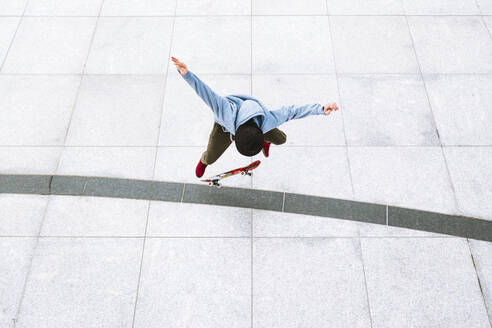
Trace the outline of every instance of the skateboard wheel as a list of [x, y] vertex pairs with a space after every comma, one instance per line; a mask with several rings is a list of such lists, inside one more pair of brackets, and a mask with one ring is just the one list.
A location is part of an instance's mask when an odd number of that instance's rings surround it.
[[242, 171], [241, 174], [242, 175], [244, 176], [246, 173], [245, 171]]
[[253, 172], [248, 172], [247, 174], [250, 176], [254, 175], [253, 174]]
[[213, 186], [213, 183], [211, 182], [208, 183], [209, 186]]
[[222, 186], [219, 182], [216, 186], [216, 187], [220, 189]]

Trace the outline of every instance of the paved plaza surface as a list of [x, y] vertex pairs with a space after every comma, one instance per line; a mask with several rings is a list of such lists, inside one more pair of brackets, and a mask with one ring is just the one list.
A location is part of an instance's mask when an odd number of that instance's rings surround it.
[[[285, 145], [271, 147], [270, 156], [242, 157], [233, 146], [204, 173], [208, 176], [259, 160], [263, 162], [252, 177], [231, 177], [223, 182], [227, 186], [301, 194], [414, 209], [492, 221], [492, 0], [281, 0], [0, 0], [0, 175], [63, 175], [164, 181], [197, 184], [194, 169], [207, 144], [213, 121], [212, 113], [178, 73], [169, 58], [175, 56], [219, 94], [250, 94], [273, 110], [283, 105], [338, 102], [340, 112], [290, 121], [280, 127], [288, 136]], [[449, 327], [492, 327], [492, 242], [339, 219], [238, 207], [140, 199], [0, 193], [0, 327]]]

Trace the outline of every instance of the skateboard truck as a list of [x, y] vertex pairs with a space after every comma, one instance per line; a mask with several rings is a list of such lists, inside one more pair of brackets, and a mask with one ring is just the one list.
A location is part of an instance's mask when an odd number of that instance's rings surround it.
[[208, 183], [209, 185], [210, 186], [214, 186], [218, 188], [220, 188], [223, 186], [217, 181], [219, 180], [213, 180]]
[[241, 175], [245, 176], [244, 175], [252, 176], [253, 174], [253, 172], [250, 172], [250, 171], [246, 169], [246, 170], [241, 171]]

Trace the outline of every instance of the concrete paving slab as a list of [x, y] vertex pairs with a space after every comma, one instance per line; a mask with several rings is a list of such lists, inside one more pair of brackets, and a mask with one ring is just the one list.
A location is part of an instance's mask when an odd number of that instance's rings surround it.
[[249, 239], [234, 239], [208, 238], [190, 239], [150, 239], [146, 241], [140, 285], [135, 316], [135, 327], [188, 327], [192, 326], [209, 327], [250, 327], [251, 309], [251, 248]]
[[39, 15], [62, 16], [97, 16], [101, 6], [102, 0], [72, 0], [68, 1], [58, 0], [30, 0], [26, 9], [25, 15]]
[[359, 235], [362, 239], [362, 237], [374, 238], [389, 237], [393, 238], [396, 237], [445, 237], [456, 238], [453, 236], [412, 229], [402, 228], [384, 225], [378, 224], [366, 223], [358, 222], [359, 231]]
[[[492, 145], [492, 132], [490, 128], [492, 120], [492, 75], [425, 75], [424, 77], [429, 96], [430, 101], [439, 132], [441, 140], [444, 145]], [[459, 108], [459, 110], [451, 110], [451, 108]]]
[[[229, 17], [211, 16], [209, 17], [176, 17], [172, 44], [171, 55], [188, 64], [188, 68], [195, 73], [229, 73], [250, 74], [251, 70], [251, 17]], [[217, 51], [217, 49], [234, 49], [233, 57], [229, 51]]]
[[330, 238], [322, 239], [268, 239], [254, 239], [253, 262], [253, 327], [297, 327], [301, 326], [320, 327], [328, 325], [334, 327], [348, 326], [353, 327], [370, 327], [370, 321], [359, 242], [357, 239], [334, 239]]
[[57, 166], [60, 159], [63, 148], [61, 147], [4, 147], [0, 146], [0, 174], [52, 174], [56, 173]]
[[[17, 17], [0, 17], [0, 63], [3, 63], [10, 45], [13, 38], [18, 25], [21, 19]], [[0, 15], [2, 14], [1, 7], [0, 9]]]
[[339, 77], [340, 91], [343, 102], [343, 114], [348, 145], [367, 145], [372, 146], [395, 145], [438, 145], [439, 142], [431, 110], [427, 101], [425, 89], [422, 79], [417, 75], [344, 75]]
[[421, 68], [423, 73], [492, 73], [492, 61], [489, 60], [492, 56], [492, 40], [480, 18], [481, 17], [461, 17], [457, 16], [441, 17], [432, 16], [428, 17], [423, 17], [413, 16], [408, 18], [409, 27], [415, 43], [415, 47]]
[[9, 145], [63, 145], [80, 81], [80, 77], [74, 76], [20, 76], [9, 75], [0, 77], [0, 106], [3, 110], [0, 125], [0, 139], [2, 144]]
[[[492, 30], [492, 16], [482, 16], [482, 20], [483, 19], [485, 23], [487, 28], [490, 34]], [[489, 15], [492, 15], [492, 5], [489, 7], [491, 7]], [[492, 38], [492, 35], [491, 36]]]
[[253, 39], [252, 46], [253, 73], [269, 73], [317, 73], [334, 73], [334, 66], [332, 52], [330, 32], [327, 17], [319, 16], [291, 16], [287, 17], [270, 16], [266, 17], [252, 17], [253, 28], [252, 35]]
[[334, 47], [334, 53], [338, 73], [418, 73], [418, 67], [413, 48], [411, 37], [404, 17], [394, 16], [355, 16], [347, 17], [330, 17]]
[[224, 5], [224, 2], [220, 0], [181, 0], [177, 2], [176, 15], [179, 16], [194, 15], [198, 16], [209, 15], [251, 15], [251, 1], [233, 0], [227, 1], [227, 5]]
[[492, 167], [492, 147], [454, 147], [445, 149], [444, 151], [450, 172], [451, 177], [461, 211], [465, 214], [476, 217], [480, 217], [488, 220], [492, 220], [492, 205], [490, 200], [492, 199], [492, 172], [490, 168]]
[[101, 13], [101, 15], [108, 16], [153, 16], [174, 15], [176, 1], [170, 1], [148, 0], [144, 1], [134, 0], [105, 0]]
[[58, 17], [27, 17], [23, 18], [3, 67], [2, 73], [81, 73], [89, 48], [92, 35], [95, 27], [96, 21], [96, 17], [80, 17], [76, 18]]
[[39, 242], [34, 258], [18, 320], [16, 327], [95, 327], [131, 327], [139, 274], [139, 265], [141, 257], [143, 240], [139, 239], [112, 239], [90, 238], [77, 239], [61, 238], [41, 238]]
[[388, 327], [407, 326], [416, 327], [445, 325], [449, 327], [489, 327], [489, 323], [466, 241], [452, 238], [372, 238], [361, 239], [373, 325], [377, 327]]
[[358, 237], [358, 227], [357, 223], [344, 220], [322, 217], [276, 212], [260, 210], [253, 210], [253, 236], [256, 237]]
[[451, 187], [441, 149], [437, 147], [350, 147], [348, 150], [356, 200], [406, 207], [453, 214], [458, 212]]
[[169, 17], [104, 17], [99, 19], [94, 39], [85, 69], [87, 74], [165, 74], [167, 67], [167, 57], [171, 42], [173, 18]]
[[[274, 74], [270, 75], [253, 75], [252, 79], [253, 89], [252, 94], [263, 102], [266, 107], [270, 110], [275, 110], [279, 109], [283, 106], [312, 104], [317, 103], [324, 105], [329, 102], [339, 102], [337, 82], [335, 75], [331, 74], [321, 75], [285, 74], [280, 75]], [[343, 128], [343, 115], [339, 112], [329, 115], [331, 116], [319, 115], [309, 116], [302, 119], [289, 121], [277, 127], [287, 134], [287, 140], [284, 146], [315, 146], [338, 145], [345, 145], [345, 141]], [[313, 131], [323, 131], [323, 133], [313, 133]]]
[[474, 263], [480, 283], [481, 291], [484, 298], [485, 304], [488, 310], [489, 321], [492, 322], [492, 253], [492, 243], [482, 241], [470, 240], [469, 243], [470, 249], [472, 253]]
[[144, 236], [148, 209], [148, 200], [137, 200], [91, 197], [63, 196], [53, 196], [50, 200], [47, 210], [41, 233], [44, 236]]
[[392, 0], [327, 0], [329, 15], [403, 15], [404, 13], [402, 3], [400, 0], [396, 1]]
[[48, 202], [48, 196], [34, 195], [22, 195], [0, 194], [0, 236], [37, 236], [39, 232], [42, 220], [43, 220]]
[[[197, 183], [207, 185], [205, 182], [200, 182], [200, 180], [241, 167], [249, 165], [252, 161], [249, 158], [242, 155], [237, 151], [234, 142], [217, 161], [207, 167], [205, 173], [201, 178], [197, 178], [195, 174], [195, 169], [204, 151], [206, 151], [206, 147], [159, 147], [156, 162], [154, 179], [162, 181], [168, 181], [192, 183]], [[225, 186], [251, 188], [251, 177], [238, 174], [221, 181]], [[258, 173], [258, 169], [263, 168], [264, 164], [260, 164], [259, 168], [253, 171], [254, 175]]]
[[50, 176], [26, 175], [2, 175], [0, 178], [0, 193], [9, 193], [28, 194], [32, 194], [49, 195], [49, 186], [51, 178]]
[[115, 179], [99, 178], [88, 178], [85, 190], [84, 195], [89, 196], [104, 197], [127, 198], [132, 199], [155, 200], [179, 202], [182, 197], [184, 184], [169, 182], [161, 182], [141, 180]]
[[14, 327], [17, 312], [22, 295], [22, 291], [28, 270], [34, 247], [35, 238], [0, 238], [0, 252], [2, 255], [0, 259], [0, 326], [8, 328]]
[[56, 175], [51, 179], [51, 183], [49, 185], [50, 193], [53, 195], [64, 195], [83, 196], [85, 192], [86, 186], [89, 178], [84, 176], [74, 176]]
[[293, 0], [281, 1], [283, 0], [266, 1], [254, 0], [252, 1], [253, 9], [253, 15], [322, 15], [326, 13], [326, 1], [320, 0], [310, 0], [301, 2]]
[[156, 149], [153, 147], [65, 147], [60, 162], [57, 174], [66, 175], [83, 175], [122, 178], [152, 179]]
[[492, 242], [492, 225], [490, 221], [467, 217], [449, 215], [438, 213], [415, 210], [388, 206], [388, 225], [433, 232], [442, 233], [451, 235], [478, 239], [481, 240], [487, 240]]
[[475, 0], [443, 0], [431, 1], [431, 2], [423, 0], [402, 0], [406, 15], [479, 15], [480, 13]]
[[159, 76], [85, 76], [82, 81], [76, 106], [73, 115], [67, 138], [66, 145], [77, 146], [157, 146], [159, 130], [159, 121], [162, 109], [162, 102], [163, 78]]
[[[350, 173], [347, 161], [346, 149], [342, 147], [278, 147], [272, 146], [270, 149], [270, 157], [265, 160], [261, 154], [253, 158], [263, 160], [263, 162], [260, 167], [256, 169], [253, 178], [253, 188], [272, 190], [285, 192], [300, 193], [313, 195], [347, 199], [353, 199], [350, 177]], [[278, 169], [282, 166], [282, 170]]]
[[481, 13], [484, 15], [492, 15], [492, 3], [488, 0], [476, 0]]
[[5, 0], [0, 3], [0, 15], [6, 15], [21, 16], [28, 0]]
[[[181, 76], [174, 70], [169, 73], [167, 78], [159, 141], [159, 146], [201, 146], [206, 147], [214, 122], [212, 110], [208, 106], [195, 92]], [[224, 96], [231, 94], [249, 94], [251, 89], [251, 77], [248, 75], [222, 75], [200, 74], [199, 78], [218, 94]]]
[[[72, 16], [68, 17], [24, 17], [9, 52], [0, 79], [83, 79], [86, 83], [75, 105], [59, 111], [64, 96], [57, 95], [66, 85], [40, 92], [25, 92], [6, 82], [9, 118], [13, 118], [0, 134], [0, 192], [51, 194], [54, 200], [43, 228], [56, 236], [41, 235], [17, 326], [109, 327], [186, 326], [362, 326], [490, 326], [476, 275], [480, 276], [485, 301], [488, 305], [488, 248], [472, 249], [477, 270], [463, 248], [464, 237], [490, 240], [492, 221], [487, 213], [488, 189], [488, 129], [489, 87], [492, 16], [469, 16], [475, 0], [437, 0], [431, 3], [405, 1], [405, 10], [423, 13], [406, 18], [402, 0], [322, 0], [272, 2], [203, 0], [190, 1], [91, 0], [87, 1], [30, 0], [28, 14]], [[224, 185], [243, 187], [215, 189], [200, 184], [193, 171], [206, 145], [212, 123], [211, 112], [167, 61], [168, 50], [220, 94], [241, 93], [255, 95], [271, 109], [283, 105], [338, 101], [341, 112], [292, 121], [280, 127], [288, 136], [287, 143], [271, 149], [271, 158], [239, 156], [234, 145], [207, 170], [206, 177], [260, 159], [262, 163], [255, 176], [224, 179]], [[11, 283], [0, 269], [0, 325], [13, 326], [26, 272], [15, 260], [1, 258], [0, 263], [22, 280], [4, 293], [2, 287]], [[28, 196], [1, 194], [0, 209], [12, 214], [2, 228], [27, 233], [37, 222]], [[0, 0], [0, 17], [0, 61], [8, 47], [27, 1]], [[62, 130], [59, 125], [74, 109], [78, 142], [45, 141]], [[429, 111], [418, 62], [423, 63], [424, 76], [444, 150], [438, 144]], [[370, 275], [376, 301], [368, 303], [364, 272], [368, 259], [375, 275]], [[391, 137], [391, 142], [378, 146], [367, 131]], [[362, 260], [358, 237], [373, 244]], [[7, 246], [30, 261], [32, 255], [14, 243]], [[352, 83], [349, 95], [343, 91], [343, 80], [370, 76]], [[90, 62], [94, 75], [80, 74], [92, 48]], [[453, 234], [461, 237], [386, 226], [387, 224]], [[54, 124], [32, 124], [36, 114], [42, 115]], [[96, 28], [96, 2], [103, 6], [101, 18]], [[33, 115], [26, 114], [21, 105], [31, 104]], [[462, 150], [448, 157], [447, 148]], [[19, 239], [1, 234], [0, 241]], [[479, 1], [483, 14], [489, 2]], [[349, 114], [372, 114], [363, 119]], [[455, 196], [451, 187], [458, 176]], [[4, 196], [16, 199], [1, 203]], [[357, 202], [353, 198], [382, 204]], [[151, 205], [148, 220], [145, 205]]]
[[247, 237], [251, 236], [251, 209], [236, 208], [232, 207], [194, 204], [163, 202], [151, 202], [148, 221], [147, 235], [154, 237]]
[[343, 218], [341, 219], [382, 224], [386, 224], [386, 206], [377, 204], [363, 203], [352, 201], [320, 197], [310, 196], [298, 194], [285, 193], [283, 211], [291, 213], [314, 215], [326, 217]]
[[204, 185], [186, 184], [182, 200], [182, 201], [188, 203], [193, 203], [228, 206], [241, 207], [267, 210], [282, 211], [283, 193], [249, 189], [225, 187], [221, 189]]

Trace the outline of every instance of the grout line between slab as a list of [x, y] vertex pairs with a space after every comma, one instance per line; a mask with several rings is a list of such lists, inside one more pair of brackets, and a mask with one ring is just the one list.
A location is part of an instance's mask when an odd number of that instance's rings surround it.
[[[70, 116], [68, 122], [67, 129], [64, 138], [62, 147], [65, 147], [66, 145], [72, 121], [76, 108], [78, 102], [83, 80], [86, 67], [92, 48], [97, 30], [100, 18], [101, 13], [105, 0], [102, 0], [99, 9], [98, 13], [94, 27], [89, 44], [80, 76], [79, 82], [73, 103], [71, 110]], [[60, 163], [64, 152], [62, 148], [56, 166], [55, 173], [58, 172]]]
[[253, 297], [254, 293], [254, 278], [253, 267], [254, 263], [253, 256], [254, 248], [253, 227], [253, 222], [254, 218], [253, 211], [251, 208], [251, 222], [250, 243], [250, 289], [251, 287], [250, 294], [250, 315], [251, 327], [253, 327], [253, 311], [254, 301]]
[[148, 201], [147, 215], [145, 228], [143, 240], [142, 245], [142, 251], [141, 255], [139, 272], [137, 285], [133, 315], [132, 322], [132, 328], [134, 327], [135, 323], [136, 314], [138, 301], [139, 292], [143, 263], [145, 248], [147, 233], [149, 218], [151, 202], [152, 201]]
[[[170, 18], [174, 17], [181, 18], [199, 18], [222, 17], [247, 17], [251, 16], [256, 17], [319, 17], [326, 16], [323, 14], [298, 14], [288, 13], [286, 14], [227, 14], [185, 15], [170, 15], [172, 14], [164, 15], [102, 15], [99, 17], [108, 18]], [[463, 17], [492, 16], [489, 14], [484, 14], [478, 13], [476, 14], [331, 14], [328, 16], [337, 17], [401, 17], [405, 16], [414, 17]], [[37, 18], [93, 18], [97, 16], [93, 15], [47, 15], [41, 14], [37, 15], [33, 14], [27, 15], [0, 15], [0, 18], [5, 17], [16, 17]]]
[[43, 215], [39, 228], [37, 236], [35, 236], [35, 239], [31, 257], [28, 268], [25, 278], [18, 305], [17, 310], [15, 315], [13, 328], [16, 328], [19, 318], [26, 291], [34, 260], [38, 246], [40, 238], [43, 225], [46, 218], [48, 208], [50, 203], [53, 196], [49, 195]]
[[[253, 77], [252, 79], [253, 73], [253, 20], [252, 11], [253, 13], [252, 4], [252, 0], [250, 0], [250, 75], [249, 73], [250, 79], [250, 95], [253, 96]], [[254, 182], [253, 184], [254, 175], [253, 175], [251, 176], [250, 177], [250, 187], [253, 188]], [[250, 156], [250, 163], [253, 163], [254, 158]]]
[[[485, 21], [484, 17], [489, 16], [490, 18], [490, 15], [484, 15], [481, 8], [479, 3], [478, 0], [475, 0], [474, 2], [479, 11], [480, 15], [479, 16], [483, 25], [484, 25], [492, 41], [492, 33]], [[491, 326], [492, 328], [492, 323]]]
[[451, 175], [447, 161], [447, 159], [443, 147], [439, 147], [441, 148], [442, 157], [444, 161], [445, 166], [448, 179], [453, 195], [455, 203], [456, 209], [460, 214], [462, 212], [461, 209], [459, 201], [457, 197], [456, 190], [454, 186], [453, 180]]
[[282, 208], [281, 212], [284, 212], [285, 204], [285, 197], [286, 193], [284, 191], [283, 193]]
[[[342, 145], [275, 145], [280, 148], [324, 148], [439, 148], [439, 145], [346, 145], [348, 146]], [[118, 145], [50, 145], [0, 145], [0, 148], [155, 148], [157, 146], [141, 145], [124, 145], [126, 146]], [[490, 148], [492, 145], [442, 145], [442, 148], [476, 148], [480, 147], [485, 148]], [[171, 145], [163, 145], [156, 148], [200, 148], [206, 147], [206, 145], [202, 146], [190, 145], [191, 146]]]
[[359, 244], [359, 248], [361, 259], [362, 268], [363, 272], [364, 281], [365, 291], [367, 301], [368, 309], [368, 313], [370, 321], [371, 328], [373, 327], [373, 322], [371, 309], [369, 296], [367, 282], [365, 266], [365, 263], [362, 248], [362, 242], [360, 238], [358, 240]]
[[344, 138], [345, 146], [345, 151], [348, 169], [352, 194], [352, 199], [356, 198], [355, 197], [355, 193], [352, 173], [349, 154], [348, 149], [348, 145], [346, 133], [346, 128], [343, 111], [344, 111], [340, 89], [340, 85], [339, 81], [337, 68], [336, 61], [335, 48], [335, 44], [333, 39], [332, 26], [330, 17], [329, 10], [328, 0], [325, 1], [326, 9], [326, 15], [328, 22], [328, 26], [330, 41], [332, 56], [333, 63], [334, 67], [334, 73], [337, 86], [338, 99], [340, 107], [340, 111], [342, 122], [342, 126]]
[[466, 238], [466, 241], [470, 255], [470, 256], [473, 266], [476, 276], [478, 285], [482, 298], [487, 317], [489, 321], [489, 325], [492, 327], [492, 320], [489, 316], [489, 311], [485, 297], [480, 279], [476, 265], [472, 250], [471, 251], [470, 243], [468, 238]]
[[[308, 236], [297, 235], [259, 236], [254, 236], [253, 239], [378, 239], [382, 238], [389, 239], [406, 239], [410, 238], [415, 239], [415, 238], [422, 239], [463, 239], [466, 237], [461, 237], [449, 235], [442, 235], [436, 236], [430, 235], [426, 236], [418, 235], [402, 235], [398, 236], [386, 235], [362, 236], [357, 234], [355, 235], [330, 235]], [[152, 235], [142, 236], [144, 235], [136, 236], [114, 236], [110, 235], [104, 236], [91, 235], [87, 236], [79, 235], [40, 235], [38, 239], [243, 239], [248, 240], [252, 239], [251, 236], [179, 236], [156, 236]], [[23, 238], [34, 239], [38, 237], [35, 235], [0, 235], [0, 238]]]
[[427, 88], [423, 74], [420, 62], [415, 46], [415, 41], [408, 21], [407, 16], [405, 16], [405, 20], [410, 38], [412, 42], [412, 47], [415, 58], [416, 61], [419, 69], [419, 75], [422, 81], [422, 82], [426, 96], [427, 103], [432, 117], [432, 123], [435, 129], [437, 137], [438, 137], [439, 145], [442, 146], [442, 143], [440, 138], [436, 120], [433, 111], [428, 92]]
[[[121, 76], [126, 77], [157, 76], [164, 76], [164, 73], [51, 73], [47, 72], [45, 73], [0, 73], [3, 76], [85, 76], [89, 77], [93, 76], [100, 77], [110, 76], [119, 77]], [[415, 76], [419, 76], [419, 73], [391, 72], [336, 72], [340, 76], [376, 76], [380, 75], [383, 76], [388, 75]], [[324, 72], [310, 73], [312, 72], [300, 73], [295, 72], [287, 73], [278, 72], [268, 73], [257, 72], [252, 75], [263, 76], [289, 75], [310, 76], [331, 76], [335, 75], [334, 72]], [[476, 72], [471, 73], [449, 72], [442, 72], [438, 73], [426, 73], [423, 75], [440, 76], [438, 75], [448, 76], [474, 76], [472, 75], [488, 76], [492, 75], [492, 73]], [[251, 75], [248, 73], [235, 73], [207, 72], [195, 71], [204, 76], [246, 76]]]
[[14, 16], [16, 17], [20, 17], [19, 21], [17, 25], [16, 29], [13, 34], [8, 47], [5, 53], [4, 58], [0, 66], [0, 73], [3, 71], [4, 65], [6, 61], [12, 46], [16, 37], [22, 21], [23, 21], [24, 16], [30, 1], [31, 0], [27, 0], [23, 9], [22, 15], [20, 16]]
[[[480, 19], [482, 23], [487, 31], [492, 41], [492, 33], [487, 24], [484, 18], [484, 17], [488, 15], [480, 15]], [[478, 2], [478, 0], [475, 0], [475, 3], [480, 13], [482, 13], [482, 11]]]
[[388, 226], [388, 205], [386, 205], [386, 226]]
[[[253, 268], [253, 240], [254, 242], [253, 235], [254, 221], [253, 209], [251, 209], [251, 218], [250, 222], [251, 226], [250, 237], [250, 257], [251, 255], [250, 264], [250, 317], [250, 324], [251, 328], [253, 328], [253, 319], [254, 313], [253, 314], [254, 303], [253, 290], [254, 285]], [[250, 0], [250, 95], [253, 96], [253, 0]], [[253, 184], [254, 174], [250, 178], [251, 188], [253, 188], [254, 182]], [[251, 162], [254, 160], [251, 158]]]
[[[19, 317], [22, 304], [24, 298], [28, 280], [30, 275], [33, 263], [34, 258], [37, 248], [39, 242], [39, 238], [44, 220], [46, 215], [47, 208], [51, 197], [48, 197], [48, 199], [40, 225], [38, 233], [33, 246], [32, 253], [27, 272], [24, 281], [22, 289], [21, 294], [15, 316], [13, 319], [13, 328], [16, 328]], [[30, 2], [30, 0], [27, 0], [25, 4], [14, 34], [13, 34], [3, 60], [0, 66], [0, 74], [3, 70], [4, 66], [12, 46], [16, 37], [21, 24], [24, 18], [25, 13]]]
[[481, 18], [482, 22], [484, 25], [489, 35], [489, 36], [491, 39], [492, 41], [492, 33], [488, 26], [482, 16]]
[[415, 40], [413, 36], [411, 28], [407, 16], [405, 16], [405, 20], [412, 43], [412, 47], [414, 52], [415, 58], [418, 65], [419, 70], [427, 101], [431, 115], [432, 119], [432, 123], [434, 126], [441, 151], [442, 157], [444, 161], [447, 176], [452, 192], [455, 205], [457, 211], [461, 213], [461, 211], [451, 176], [450, 172], [444, 152], [443, 145], [442, 141], [440, 137], [438, 128], [437, 123], [430, 99], [429, 94], [426, 83], [423, 73], [422, 68], [415, 45]]
[[180, 201], [182, 204], [184, 197], [186, 185], [186, 183], [183, 183], [183, 187]]
[[[160, 107], [160, 115], [158, 125], [158, 131], [156, 144], [155, 149], [155, 153], [153, 169], [153, 178], [155, 178], [156, 167], [157, 163], [157, 159], [159, 151], [160, 136], [161, 134], [162, 122], [164, 115], [164, 106], [166, 97], [167, 81], [168, 81], [169, 69], [171, 58], [171, 53], [173, 44], [175, 27], [177, 6], [177, 0], [175, 2], [174, 14], [171, 32], [171, 36], [170, 34], [171, 40], [169, 46], [168, 56], [166, 58], [167, 63], [166, 68], [166, 72], [163, 78], [163, 87], [161, 100]], [[181, 74], [178, 72], [179, 76]]]

